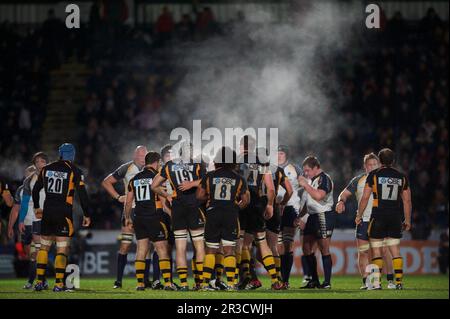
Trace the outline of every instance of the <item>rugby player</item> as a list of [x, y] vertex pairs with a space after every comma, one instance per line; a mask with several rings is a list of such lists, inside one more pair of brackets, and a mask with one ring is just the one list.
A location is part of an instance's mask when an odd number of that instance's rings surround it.
[[240, 224], [244, 231], [244, 235], [241, 252], [242, 281], [239, 286], [241, 289], [245, 289], [251, 279], [250, 274], [250, 262], [252, 243], [255, 242], [258, 252], [261, 256], [262, 263], [269, 274], [272, 282], [271, 288], [278, 291], [282, 286], [277, 276], [275, 265], [275, 261], [266, 239], [266, 229], [265, 220], [269, 220], [273, 215], [273, 204], [275, 196], [275, 189], [270, 168], [266, 159], [257, 157], [264, 156], [264, 151], [256, 156], [256, 140], [250, 136], [246, 135], [241, 140], [240, 144], [239, 171], [246, 181], [250, 192], [250, 203], [245, 209], [240, 211]]
[[[173, 264], [172, 251], [175, 246], [175, 242], [173, 230], [172, 231], [171, 210], [170, 203], [164, 198], [160, 196], [157, 196], [156, 207], [163, 213], [163, 217], [169, 233], [168, 243], [168, 247], [170, 264], [170, 269], [171, 281], [173, 277]], [[156, 266], [156, 262], [160, 260], [156, 250], [153, 255], [152, 261], [153, 271], [153, 276], [152, 289], [156, 290], [165, 288], [160, 281], [159, 272], [155, 271], [160, 265]], [[172, 160], [172, 145], [168, 144], [161, 148], [160, 154], [161, 158], [162, 166], [159, 167], [158, 171], [160, 174], [161, 167], [165, 165], [168, 161]], [[168, 194], [172, 194], [171, 186], [168, 180], [165, 184], [165, 189]], [[175, 283], [174, 285], [178, 290], [178, 287]]]
[[[314, 288], [331, 289], [332, 260], [329, 248], [334, 227], [336, 214], [333, 210], [333, 183], [329, 175], [322, 171], [319, 160], [315, 157], [309, 156], [303, 161], [302, 166], [306, 179], [303, 175], [299, 177], [299, 185], [304, 188], [305, 204], [308, 215], [307, 221], [304, 230], [303, 253], [306, 255], [306, 259], [312, 278], [303, 288]], [[322, 284], [319, 283], [319, 279], [317, 271], [317, 263], [313, 246], [317, 242], [321, 253], [325, 278]]]
[[[29, 270], [29, 275], [27, 283], [22, 287], [25, 289], [29, 289], [33, 288], [33, 284], [36, 276], [36, 254], [40, 247], [40, 219], [37, 219], [34, 213], [34, 207], [31, 199], [32, 189], [38, 177], [41, 170], [47, 163], [47, 156], [42, 152], [34, 154], [33, 161], [34, 165], [29, 166], [24, 173], [26, 177], [22, 185], [17, 190], [14, 197], [15, 203], [11, 212], [9, 223], [9, 229], [10, 237], [12, 237], [14, 224], [16, 223], [17, 218], [19, 218], [19, 231], [24, 249], [30, 261]], [[45, 198], [45, 193], [43, 189], [41, 191], [40, 204], [42, 208]], [[46, 282], [43, 286], [47, 287]]]
[[[67, 256], [70, 243], [70, 238], [74, 235], [73, 220], [73, 204], [75, 192], [77, 192], [84, 215], [82, 225], [87, 228], [91, 222], [88, 207], [88, 196], [85, 187], [83, 174], [79, 168], [73, 164], [75, 157], [75, 149], [72, 144], [64, 143], [59, 148], [59, 155], [60, 159], [45, 166], [41, 171], [32, 191], [32, 196], [36, 217], [41, 219], [41, 247], [37, 254], [37, 282], [34, 288], [38, 291], [44, 290], [45, 273], [48, 261], [48, 253], [54, 241], [56, 242], [55, 273], [56, 280], [53, 292], [60, 292], [65, 290], [63, 281], [67, 262]], [[45, 194], [45, 200], [42, 208], [40, 205], [40, 192], [43, 187]]]
[[[409, 231], [411, 227], [411, 192], [408, 180], [406, 176], [393, 167], [395, 156], [394, 152], [388, 148], [383, 148], [378, 154], [381, 166], [368, 174], [362, 197], [359, 203], [357, 215], [354, 222], [358, 225], [362, 223], [363, 214], [369, 203], [371, 195], [373, 195], [372, 212], [368, 228], [368, 235], [370, 243], [372, 255], [372, 263], [378, 266], [381, 275], [383, 267], [382, 248], [385, 243], [392, 256], [392, 262], [395, 278], [396, 289], [403, 289], [402, 279], [403, 277], [403, 260], [400, 254], [400, 240], [403, 230]], [[381, 285], [377, 288], [381, 289]]]
[[239, 237], [239, 209], [243, 209], [249, 202], [250, 196], [245, 180], [234, 171], [236, 164], [236, 153], [227, 147], [223, 147], [216, 153], [215, 164], [215, 170], [208, 173], [202, 180], [200, 185], [197, 189], [196, 196], [200, 201], [207, 203], [206, 216], [205, 236], [206, 252], [203, 269], [203, 290], [216, 290], [209, 285], [215, 267], [217, 254], [222, 246], [224, 257], [224, 266], [227, 279], [227, 290], [235, 290], [234, 282], [236, 263], [235, 251], [236, 243]]
[[[336, 212], [339, 214], [345, 212], [345, 204], [349, 198], [354, 194], [356, 197], [358, 203], [360, 202], [366, 181], [367, 176], [369, 172], [379, 167], [379, 158], [373, 153], [365, 154], [363, 161], [365, 173], [359, 174], [353, 178], [345, 189], [340, 193], [336, 207]], [[362, 222], [356, 226], [355, 232], [358, 250], [358, 264], [360, 273], [362, 276], [363, 284], [360, 289], [367, 289], [366, 280], [368, 273], [366, 273], [366, 268], [369, 263], [369, 258], [370, 246], [367, 231], [372, 211], [373, 196], [371, 195], [367, 206], [362, 216]], [[383, 254], [387, 268], [388, 289], [395, 289], [395, 285], [393, 282], [393, 278], [390, 254], [388, 249], [384, 249]]]
[[[290, 152], [288, 147], [284, 145], [280, 145], [278, 149], [278, 165], [284, 169], [284, 173], [289, 181], [293, 190], [292, 195], [286, 205], [280, 209], [281, 221], [281, 228], [282, 244], [278, 247], [281, 259], [281, 276], [283, 280], [283, 284], [285, 288], [289, 288], [289, 280], [294, 258], [293, 253], [296, 230], [294, 223], [299, 214], [300, 202], [299, 194], [300, 190], [298, 179], [302, 174], [301, 168], [289, 161]], [[283, 196], [284, 189], [280, 189], [278, 196]], [[306, 263], [302, 255], [302, 265], [306, 265]]]
[[[188, 234], [190, 234], [194, 248], [195, 254], [195, 261], [196, 271], [200, 279], [202, 279], [204, 252], [204, 213], [200, 207], [195, 195], [196, 190], [205, 174], [205, 169], [201, 163], [194, 163], [192, 156], [192, 147], [190, 143], [182, 142], [178, 158], [168, 161], [164, 166], [159, 174], [154, 179], [151, 187], [152, 191], [168, 200], [172, 208], [172, 225], [175, 237], [177, 273], [180, 280], [180, 291], [189, 291], [187, 279], [187, 265], [186, 254]], [[162, 185], [168, 180], [173, 191], [172, 195], [168, 194]]]
[[[168, 225], [161, 207], [157, 207], [158, 197], [151, 189], [151, 185], [153, 180], [158, 173], [160, 166], [160, 155], [155, 152], [148, 152], [145, 157], [145, 166], [143, 170], [135, 175], [130, 181], [128, 187], [128, 191], [125, 203], [125, 224], [134, 228], [137, 241], [137, 248], [135, 265], [136, 271], [137, 285], [136, 290], [140, 291], [145, 290], [144, 274], [145, 270], [145, 257], [147, 256], [149, 248], [149, 240], [153, 243], [156, 251], [159, 257], [159, 267], [161, 270], [164, 282], [164, 290], [176, 290], [172, 284], [170, 267], [169, 248], [168, 242], [170, 225]], [[131, 217], [133, 201], [135, 203], [134, 218]]]
[[[145, 156], [147, 153], [147, 148], [144, 146], [137, 146], [134, 152], [133, 160], [120, 165], [115, 171], [107, 176], [102, 182], [102, 186], [110, 195], [113, 198], [120, 203], [124, 203], [127, 195], [129, 181], [140, 171], [141, 171], [145, 163]], [[117, 274], [113, 289], [122, 288], [122, 280], [125, 267], [127, 264], [127, 255], [133, 240], [134, 231], [132, 227], [125, 226], [125, 220], [122, 214], [121, 223], [121, 241], [117, 257]], [[114, 185], [121, 180], [123, 181], [125, 189], [125, 195], [121, 195], [115, 190]], [[146, 286], [152, 286], [148, 281], [148, 275], [151, 263], [151, 259], [147, 257], [146, 262], [145, 280]]]

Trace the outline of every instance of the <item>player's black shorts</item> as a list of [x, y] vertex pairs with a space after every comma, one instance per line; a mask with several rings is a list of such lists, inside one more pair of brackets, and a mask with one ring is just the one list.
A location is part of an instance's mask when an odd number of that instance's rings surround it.
[[168, 239], [168, 243], [173, 246], [175, 244], [175, 240], [174, 235], [172, 228], [172, 223], [171, 216], [162, 210], [163, 209], [157, 209], [162, 213], [162, 217], [163, 221], [167, 228], [169, 234]]
[[[122, 211], [121, 219], [121, 223], [122, 227], [125, 227], [125, 213], [126, 212]], [[136, 209], [132, 208], [131, 212], [131, 216], [130, 214], [132, 220], [134, 220], [135, 214], [135, 210]]]
[[310, 235], [314, 236], [319, 239], [331, 238], [334, 228], [336, 217], [336, 213], [333, 211], [329, 211], [327, 212], [313, 214], [309, 215], [303, 234], [305, 236]]
[[44, 210], [43, 216], [41, 222], [41, 235], [44, 236], [72, 237], [74, 233], [73, 221], [72, 216], [66, 213], [62, 212], [59, 213], [56, 211], [49, 212]]
[[248, 209], [246, 209], [245, 214], [246, 214], [245, 219], [246, 224], [245, 227], [245, 232], [251, 234], [252, 234], [260, 232], [265, 232], [266, 228], [266, 222], [264, 218], [265, 205], [263, 206], [259, 204], [255, 206]]
[[169, 231], [164, 221], [163, 215], [162, 213], [158, 213], [150, 216], [145, 216], [139, 215], [134, 217], [133, 223], [135, 234], [137, 240], [148, 239], [153, 242], [168, 240], [169, 236]]
[[206, 210], [206, 218], [204, 238], [206, 243], [219, 243], [223, 240], [228, 241], [236, 241], [239, 237], [239, 215], [237, 209], [233, 208], [217, 207], [211, 207]]
[[282, 217], [281, 218], [281, 231], [285, 227], [295, 228], [294, 223], [295, 220], [298, 214], [296, 210], [293, 206], [285, 206]]
[[32, 226], [32, 234], [35, 235], [40, 235], [41, 233], [41, 220], [37, 220], [39, 221], [33, 221]]
[[173, 200], [172, 205], [172, 225], [173, 231], [182, 230], [186, 229], [193, 230], [198, 229], [204, 227], [205, 222], [204, 211], [200, 207], [193, 205], [189, 205], [182, 202], [178, 200]]
[[356, 226], [355, 232], [355, 236], [358, 240], [359, 239], [367, 241], [369, 240], [368, 234], [368, 230], [369, 222], [361, 222], [360, 224]]
[[22, 233], [21, 238], [22, 244], [26, 246], [31, 244], [32, 240], [32, 225], [26, 225], [25, 227], [25, 231]]
[[401, 215], [397, 214], [385, 214], [387, 215], [372, 216], [368, 228], [368, 237], [374, 239], [395, 238], [402, 238], [402, 229], [403, 219]]
[[266, 230], [268, 230], [276, 234], [278, 234], [280, 231], [281, 216], [280, 215], [279, 205], [274, 205], [273, 208], [273, 217], [266, 221]]

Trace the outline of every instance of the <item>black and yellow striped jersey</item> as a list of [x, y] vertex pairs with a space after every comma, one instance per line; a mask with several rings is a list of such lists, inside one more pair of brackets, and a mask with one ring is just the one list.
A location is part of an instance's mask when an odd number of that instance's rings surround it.
[[33, 188], [32, 195], [34, 206], [34, 208], [39, 208], [40, 189], [44, 188], [46, 197], [44, 203], [44, 212], [49, 211], [53, 211], [57, 213], [60, 208], [63, 212], [72, 211], [75, 191], [77, 191], [82, 209], [85, 216], [90, 216], [88, 198], [84, 182], [84, 176], [82, 172], [79, 168], [69, 161], [63, 160], [59, 160], [45, 166], [42, 170]]
[[205, 167], [201, 163], [185, 162], [178, 160], [172, 160], [174, 161], [169, 161], [165, 164], [160, 173], [162, 177], [170, 182], [170, 185], [173, 191], [172, 198], [175, 199], [179, 199], [192, 202], [192, 201], [196, 202], [195, 196], [196, 188], [192, 188], [185, 191], [181, 191], [177, 188], [184, 182], [189, 181], [194, 181], [202, 179], [205, 175], [206, 171]]
[[382, 214], [391, 214], [402, 213], [402, 202], [401, 193], [409, 188], [409, 183], [407, 177], [396, 169], [392, 167], [381, 166], [381, 167], [369, 173], [366, 180], [366, 185], [372, 189], [373, 199], [373, 205], [372, 216], [376, 216]]
[[208, 198], [207, 203], [207, 207], [223, 207], [238, 208], [237, 206], [241, 197], [248, 189], [247, 184], [243, 177], [231, 170], [220, 168], [206, 174], [206, 175], [201, 182], [201, 187], [206, 191]]
[[129, 181], [128, 188], [128, 192], [133, 191], [134, 198], [135, 204], [134, 212], [136, 216], [150, 216], [156, 214], [157, 202], [162, 206], [157, 194], [152, 191], [151, 188], [152, 183], [155, 177], [158, 173], [158, 171], [150, 167], [145, 167], [142, 171], [138, 173]]

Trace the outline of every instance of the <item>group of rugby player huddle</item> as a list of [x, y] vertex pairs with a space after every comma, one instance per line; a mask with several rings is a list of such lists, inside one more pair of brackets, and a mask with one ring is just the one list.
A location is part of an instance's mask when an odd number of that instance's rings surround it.
[[[294, 258], [293, 243], [297, 229], [301, 229], [303, 254], [301, 258], [304, 275], [303, 289], [331, 289], [332, 262], [330, 244], [337, 213], [345, 212], [345, 202], [354, 193], [359, 205], [355, 219], [360, 271], [363, 277], [363, 289], [382, 289], [379, 281], [374, 285], [367, 283], [369, 255], [381, 274], [384, 264], [387, 271], [388, 288], [402, 289], [403, 261], [400, 255], [399, 247], [402, 231], [410, 228], [411, 198], [407, 178], [393, 167], [395, 154], [389, 149], [382, 149], [377, 156], [372, 153], [364, 157], [365, 173], [356, 176], [341, 193], [335, 207], [333, 199], [333, 183], [329, 175], [322, 171], [318, 158], [311, 156], [306, 157], [300, 168], [288, 161], [289, 151], [285, 145], [278, 148], [278, 166], [270, 165], [265, 150], [256, 150], [256, 142], [251, 136], [244, 136], [241, 141], [239, 154], [226, 147], [221, 148], [209, 165], [192, 159], [192, 146], [186, 142], [175, 155], [170, 145], [165, 146], [160, 152], [148, 151], [143, 145], [136, 148], [133, 161], [124, 164], [103, 180], [102, 185], [114, 199], [124, 204], [120, 247], [117, 258], [117, 276], [114, 288], [121, 288], [128, 252], [135, 236], [136, 240], [136, 267], [137, 290], [154, 289], [189, 291], [187, 251], [188, 236], [192, 243], [194, 253], [191, 262], [195, 290], [247, 290], [262, 287], [255, 270], [256, 261], [260, 262], [268, 272], [273, 290], [289, 289], [289, 279]], [[64, 144], [59, 148], [60, 159], [45, 166], [36, 162], [36, 158], [44, 158], [40, 152], [32, 160], [38, 171], [24, 181], [26, 186], [31, 179], [35, 184], [24, 187], [21, 200], [15, 197], [20, 209], [20, 230], [33, 234], [33, 243], [40, 243], [36, 258], [37, 283], [33, 288], [38, 291], [46, 288], [45, 273], [50, 245], [55, 241], [57, 252], [55, 260], [56, 281], [54, 291], [64, 291], [64, 276], [70, 239], [73, 234], [72, 209], [74, 192], [78, 191], [84, 214], [83, 226], [89, 226], [90, 221], [87, 197], [81, 172], [74, 164], [75, 150], [72, 144]], [[39, 239], [37, 227], [22, 226], [29, 205], [34, 205], [35, 218], [42, 218]], [[322, 255], [324, 281], [319, 283], [316, 254], [317, 249]], [[125, 183], [125, 195], [119, 194], [113, 185], [121, 180]], [[30, 288], [35, 276], [31, 274], [26, 288]], [[175, 272], [178, 276], [178, 285], [172, 280]], [[152, 267], [153, 280], [148, 279]], [[175, 248], [175, 262], [171, 259]], [[15, 220], [10, 219], [10, 225], [14, 225]]]

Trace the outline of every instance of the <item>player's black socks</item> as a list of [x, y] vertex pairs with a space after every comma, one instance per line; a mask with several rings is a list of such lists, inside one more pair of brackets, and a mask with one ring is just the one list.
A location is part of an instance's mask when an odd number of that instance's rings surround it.
[[[281, 274], [283, 282], [289, 282], [291, 270], [292, 268], [294, 258], [293, 256], [293, 252], [288, 252], [282, 255], [281, 256]], [[302, 256], [302, 263], [305, 262], [303, 258], [305, 256]]]
[[146, 258], [145, 261], [145, 266], [144, 279], [144, 283], [148, 282], [149, 278], [150, 269], [152, 262], [151, 258]]
[[311, 276], [309, 266], [308, 259], [306, 255], [302, 255], [301, 258], [302, 265], [303, 271], [304, 276], [310, 277]]
[[255, 268], [255, 260], [256, 259], [252, 258], [250, 260], [250, 265], [249, 269], [251, 280], [256, 280], [258, 279]]
[[324, 271], [325, 282], [327, 283], [331, 283], [332, 265], [332, 260], [331, 255], [324, 255], [326, 256], [322, 256], [323, 267]]
[[122, 254], [118, 253], [117, 258], [117, 278], [116, 278], [118, 282], [122, 282], [123, 275], [125, 266], [126, 266], [127, 262], [127, 254]]
[[312, 277], [312, 281], [317, 282], [319, 282], [318, 274], [317, 269], [317, 260], [315, 255], [314, 253], [307, 256], [308, 260], [308, 264], [311, 277]]
[[390, 273], [392, 274], [388, 274], [386, 275], [387, 277], [387, 281], [394, 281], [394, 274]]
[[155, 250], [155, 252], [153, 254], [153, 259], [152, 257], [153, 265], [153, 281], [161, 279], [160, 278], [160, 274], [159, 257]]
[[30, 260], [29, 269], [29, 273], [28, 282], [32, 285], [36, 277], [36, 261]]

